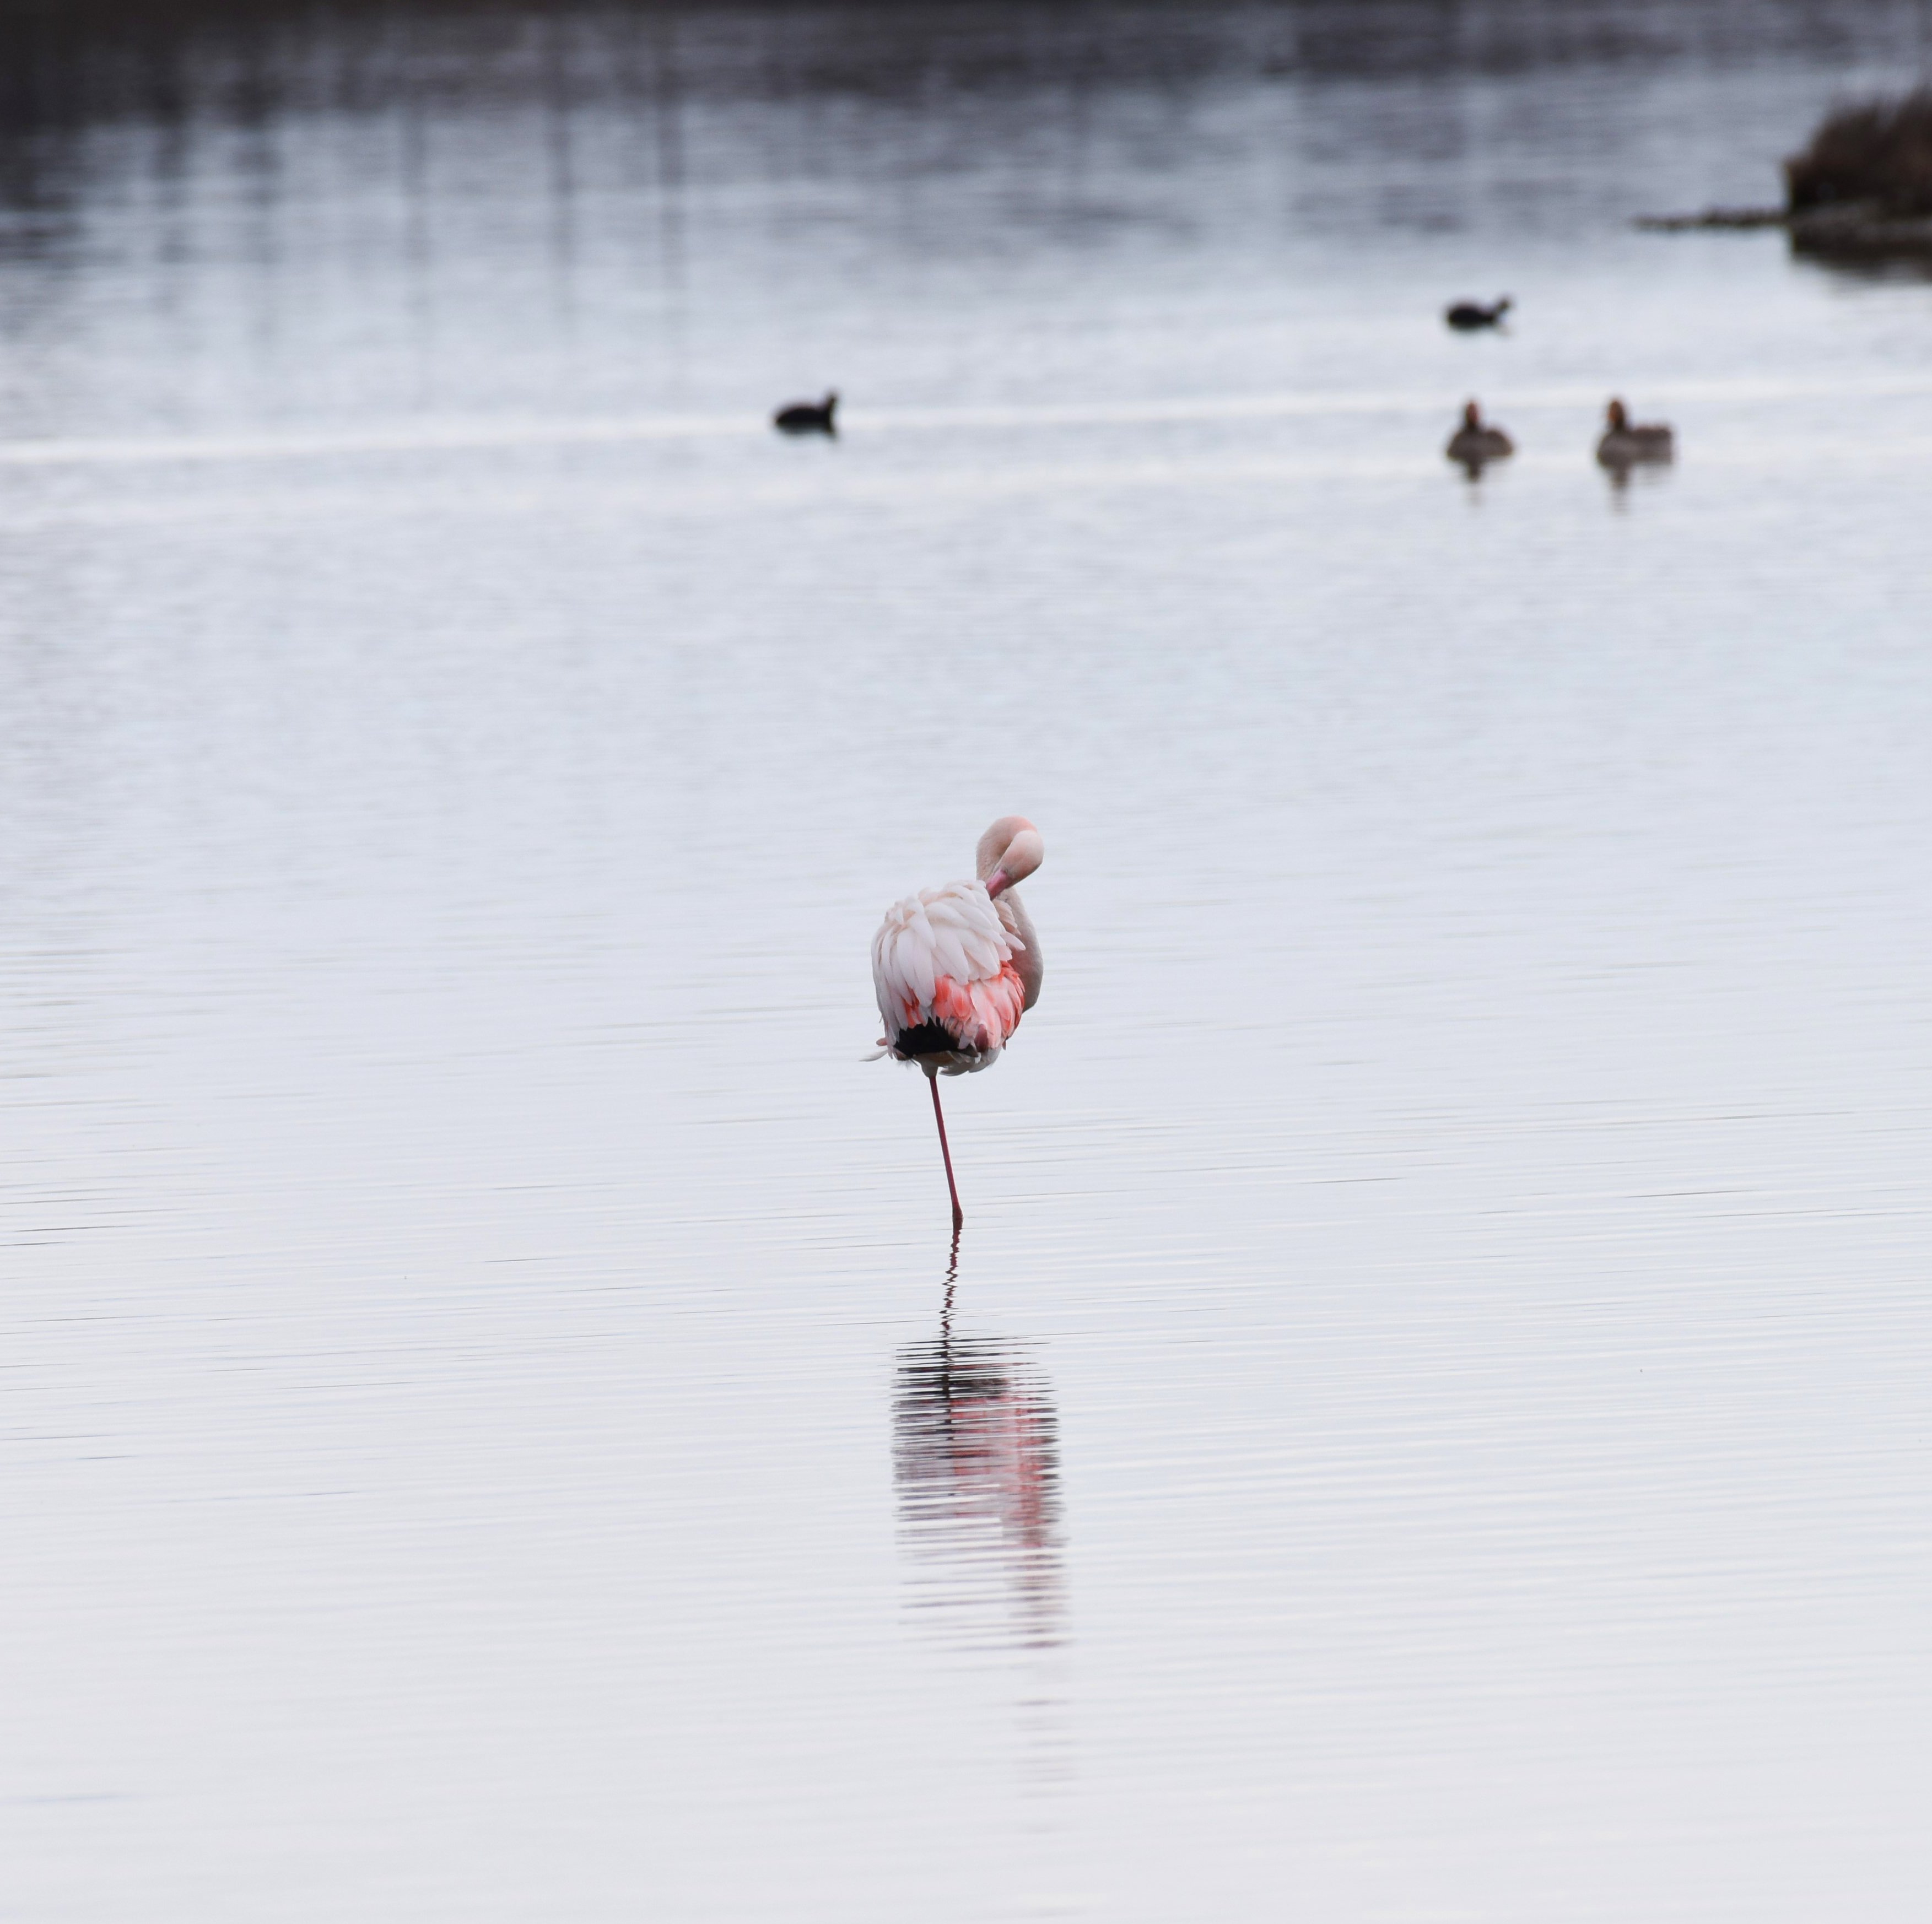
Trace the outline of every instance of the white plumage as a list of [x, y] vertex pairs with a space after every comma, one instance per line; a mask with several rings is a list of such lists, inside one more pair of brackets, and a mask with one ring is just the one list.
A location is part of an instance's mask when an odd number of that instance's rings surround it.
[[995, 1060], [1020, 1017], [1024, 995], [1012, 959], [1026, 944], [1005, 923], [982, 883], [962, 881], [921, 891], [890, 908], [872, 944], [873, 975], [878, 1006], [886, 1029], [885, 1046], [896, 1055], [895, 1038], [935, 1023], [953, 1037], [953, 1049], [920, 1051], [947, 1074], [977, 1071]]

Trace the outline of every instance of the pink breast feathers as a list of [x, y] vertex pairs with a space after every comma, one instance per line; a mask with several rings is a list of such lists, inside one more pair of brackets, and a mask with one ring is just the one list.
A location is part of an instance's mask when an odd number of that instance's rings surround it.
[[[932, 1018], [943, 1025], [956, 1039], [961, 1047], [984, 1050], [1003, 1048], [1019, 1023], [1024, 993], [1012, 960], [1009, 957], [1002, 960], [998, 975], [962, 983], [946, 975], [936, 975], [931, 1007]], [[908, 1026], [918, 1020], [916, 1002], [908, 1004]]]

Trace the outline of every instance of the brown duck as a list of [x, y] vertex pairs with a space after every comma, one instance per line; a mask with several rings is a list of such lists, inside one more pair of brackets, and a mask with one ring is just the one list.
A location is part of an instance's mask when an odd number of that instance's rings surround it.
[[1514, 442], [1502, 429], [1482, 421], [1478, 403], [1472, 399], [1465, 405], [1461, 424], [1448, 442], [1444, 450], [1446, 457], [1460, 464], [1474, 474], [1486, 462], [1509, 456], [1514, 452]]
[[1646, 463], [1669, 463], [1674, 457], [1674, 432], [1669, 425], [1631, 423], [1624, 403], [1618, 399], [1612, 399], [1607, 404], [1605, 430], [1597, 445], [1596, 457], [1606, 468], [1618, 469]]

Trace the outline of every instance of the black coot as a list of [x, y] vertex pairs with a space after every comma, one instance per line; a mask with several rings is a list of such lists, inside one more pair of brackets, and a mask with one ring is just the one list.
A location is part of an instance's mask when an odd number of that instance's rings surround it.
[[829, 391], [820, 403], [796, 402], [781, 408], [773, 416], [773, 425], [778, 431], [793, 435], [816, 433], [836, 436], [835, 413], [838, 398], [836, 391]]

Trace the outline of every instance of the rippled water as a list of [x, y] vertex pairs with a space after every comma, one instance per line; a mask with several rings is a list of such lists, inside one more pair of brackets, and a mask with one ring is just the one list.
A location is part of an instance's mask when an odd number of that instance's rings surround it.
[[[0, 1062], [5, 1086], [0, 1899], [22, 1919], [1919, 1919], [1932, 1902], [1928, 1250], [1932, 838], [1932, 284], [1794, 263], [1777, 234], [1639, 235], [1632, 214], [1772, 197], [1775, 162], [1840, 91], [1912, 70], [1932, 42], [1923, 7], [1415, 5], [367, 14], [15, 34], [0, 230]], [[869, 1051], [868, 936], [888, 901], [965, 871], [979, 830], [1014, 809], [1041, 824], [1046, 993], [1004, 1061], [946, 1089], [968, 1219], [955, 1265], [923, 1083]], [[1588, 451], [1608, 394], [1678, 428], [1676, 469], [1616, 488]], [[1438, 451], [1472, 393], [1521, 449], [1472, 487]], [[847, 412], [836, 443], [772, 436], [769, 407], [836, 385]], [[1506, 336], [1450, 335], [1444, 302], [1511, 292]]]

